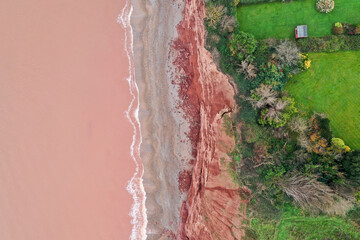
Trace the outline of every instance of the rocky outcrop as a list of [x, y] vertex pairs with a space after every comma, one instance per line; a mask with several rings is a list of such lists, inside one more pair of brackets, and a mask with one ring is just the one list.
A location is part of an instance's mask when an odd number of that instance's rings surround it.
[[178, 26], [179, 38], [174, 42], [173, 46], [177, 55], [174, 63], [178, 66], [179, 76], [178, 80], [181, 105], [191, 124], [189, 137], [193, 145], [193, 155], [196, 160], [191, 175], [191, 182], [188, 192], [187, 200], [182, 204], [180, 221], [177, 238], [181, 240], [186, 239], [194, 240], [211, 239], [241, 239], [244, 235], [244, 231], [240, 228], [241, 220], [245, 215], [246, 204], [240, 197], [240, 191], [247, 191], [238, 187], [233, 181], [228, 171], [228, 167], [231, 160], [227, 154], [235, 145], [234, 138], [227, 136], [223, 130], [223, 116], [230, 113], [234, 107], [234, 89], [225, 75], [218, 71], [211, 55], [204, 47], [204, 37], [205, 33], [203, 19], [205, 11], [203, 0], [186, 0], [183, 20]]

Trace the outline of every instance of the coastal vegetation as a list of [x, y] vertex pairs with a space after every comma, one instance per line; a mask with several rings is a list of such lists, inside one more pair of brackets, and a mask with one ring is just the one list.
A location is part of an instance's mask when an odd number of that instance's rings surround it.
[[[341, 50], [357, 50], [360, 42], [357, 27], [360, 19], [354, 8], [359, 8], [357, 1], [335, 1], [335, 8], [329, 13], [320, 13], [316, 8], [315, 1], [306, 0], [278, 2], [273, 3], [263, 0], [208, 0], [206, 7], [222, 9], [222, 17], [213, 24], [207, 12], [205, 23], [208, 32], [206, 45], [220, 69], [231, 77], [239, 89], [236, 98], [239, 111], [233, 112], [233, 118], [226, 121], [226, 133], [236, 139], [236, 146], [230, 154], [233, 158], [233, 162], [229, 168], [235, 181], [241, 186], [246, 186], [252, 193], [248, 200], [248, 220], [242, 227], [246, 229], [248, 239], [360, 239], [359, 231], [360, 169], [360, 136], [358, 132], [359, 98], [359, 51], [337, 52]], [[305, 20], [300, 24], [317, 24], [317, 30], [310, 33], [311, 38], [294, 41], [294, 31], [299, 19]], [[224, 28], [223, 19], [234, 19], [236, 16], [239, 24], [231, 20], [231, 27]]]

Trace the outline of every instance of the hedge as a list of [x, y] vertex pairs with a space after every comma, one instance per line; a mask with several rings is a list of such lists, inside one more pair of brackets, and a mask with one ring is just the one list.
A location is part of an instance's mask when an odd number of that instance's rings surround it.
[[297, 46], [301, 49], [302, 52], [331, 52], [351, 50], [360, 50], [360, 35], [330, 35], [332, 36], [319, 37], [299, 39], [296, 42]]

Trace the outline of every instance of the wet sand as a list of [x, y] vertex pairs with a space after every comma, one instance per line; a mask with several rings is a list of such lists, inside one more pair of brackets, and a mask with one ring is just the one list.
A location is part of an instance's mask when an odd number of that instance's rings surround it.
[[0, 240], [71, 240], [128, 239], [131, 232], [130, 218], [129, 213], [132, 201], [126, 187], [135, 170], [135, 165], [130, 156], [130, 147], [133, 133], [133, 129], [125, 115], [131, 99], [128, 83], [128, 61], [124, 48], [124, 31], [116, 20], [124, 5], [125, 0], [96, 0], [92, 1], [76, 0], [49, 1], [45, 0], [6, 0], [0, 2], [0, 175]]

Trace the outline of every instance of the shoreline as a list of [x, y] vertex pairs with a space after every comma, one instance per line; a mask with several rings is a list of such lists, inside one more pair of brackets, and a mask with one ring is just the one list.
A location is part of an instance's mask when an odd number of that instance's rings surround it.
[[144, 166], [143, 182], [146, 193], [146, 210], [148, 219], [147, 232], [148, 239], [175, 239], [180, 217], [180, 210], [182, 202], [186, 198], [186, 194], [179, 191], [179, 173], [183, 170], [189, 168], [188, 163], [192, 159], [191, 146], [186, 134], [189, 130], [189, 125], [184, 118], [184, 112], [179, 108], [178, 87], [174, 82], [177, 76], [175, 70], [171, 48], [172, 43], [177, 37], [177, 25], [182, 20], [184, 4], [181, 0], [146, 3], [140, 0], [131, 0], [134, 10], [130, 21], [134, 31], [134, 57], [136, 81], [139, 87], [139, 98], [140, 102], [139, 117], [141, 124], [142, 142], [140, 152], [142, 162]]
[[147, 220], [145, 204], [146, 194], [144, 189], [142, 175], [143, 177], [143, 167], [140, 156], [140, 148], [142, 140], [141, 131], [140, 132], [141, 125], [139, 119], [139, 90], [135, 80], [135, 70], [133, 60], [134, 56], [133, 45], [133, 30], [130, 21], [133, 10], [130, 0], [128, 0], [122, 10], [121, 14], [119, 14], [117, 22], [123, 27], [125, 36], [125, 51], [128, 59], [129, 67], [129, 75], [127, 79], [129, 85], [129, 89], [131, 97], [132, 98], [129, 106], [126, 112], [126, 116], [133, 129], [133, 136], [130, 148], [130, 153], [135, 165], [135, 171], [128, 183], [126, 189], [132, 197], [133, 201], [130, 212], [132, 228], [130, 238], [131, 240], [142, 239], [146, 239], [146, 232]]

